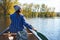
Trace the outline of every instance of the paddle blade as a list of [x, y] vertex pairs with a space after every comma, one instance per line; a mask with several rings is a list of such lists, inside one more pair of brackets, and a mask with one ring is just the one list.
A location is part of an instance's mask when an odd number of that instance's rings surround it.
[[43, 40], [48, 40], [46, 36], [45, 36], [39, 32], [36, 31], [37, 35]]

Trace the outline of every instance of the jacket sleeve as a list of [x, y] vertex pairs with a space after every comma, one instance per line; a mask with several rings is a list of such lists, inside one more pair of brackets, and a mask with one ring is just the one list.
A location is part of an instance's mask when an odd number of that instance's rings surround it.
[[23, 24], [24, 26], [30, 29], [32, 29], [32, 26], [26, 22], [25, 18], [26, 17], [22, 16]]

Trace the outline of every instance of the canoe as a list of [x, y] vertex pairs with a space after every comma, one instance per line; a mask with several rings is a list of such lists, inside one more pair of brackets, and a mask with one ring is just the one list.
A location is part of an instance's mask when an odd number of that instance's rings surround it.
[[28, 35], [28, 39], [31, 40], [39, 40], [39, 38], [34, 34], [32, 30], [28, 30], [27, 28]]
[[[28, 33], [28, 40], [40, 40], [34, 35], [35, 34], [30, 31], [31, 30], [26, 29]], [[5, 32], [1, 35], [0, 36], [0, 40], [9, 40], [8, 36], [9, 32], [8, 34], [7, 31]], [[16, 33], [9, 33], [15, 38], [12, 40], [16, 40]]]

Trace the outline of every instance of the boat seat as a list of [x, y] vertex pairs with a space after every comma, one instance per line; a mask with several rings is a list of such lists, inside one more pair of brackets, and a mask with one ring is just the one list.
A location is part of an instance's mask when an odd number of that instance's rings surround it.
[[[12, 35], [16, 35], [18, 33], [10, 33]], [[5, 33], [2, 35], [8, 35], [9, 33]], [[32, 34], [33, 33], [28, 33], [28, 35]]]

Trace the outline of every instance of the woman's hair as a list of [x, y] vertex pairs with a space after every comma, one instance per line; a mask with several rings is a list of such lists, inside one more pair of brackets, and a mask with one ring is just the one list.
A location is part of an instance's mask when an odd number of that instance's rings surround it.
[[17, 5], [14, 6], [15, 11], [17, 11], [21, 10], [21, 7]]
[[19, 13], [22, 11], [18, 10], [15, 12]]

